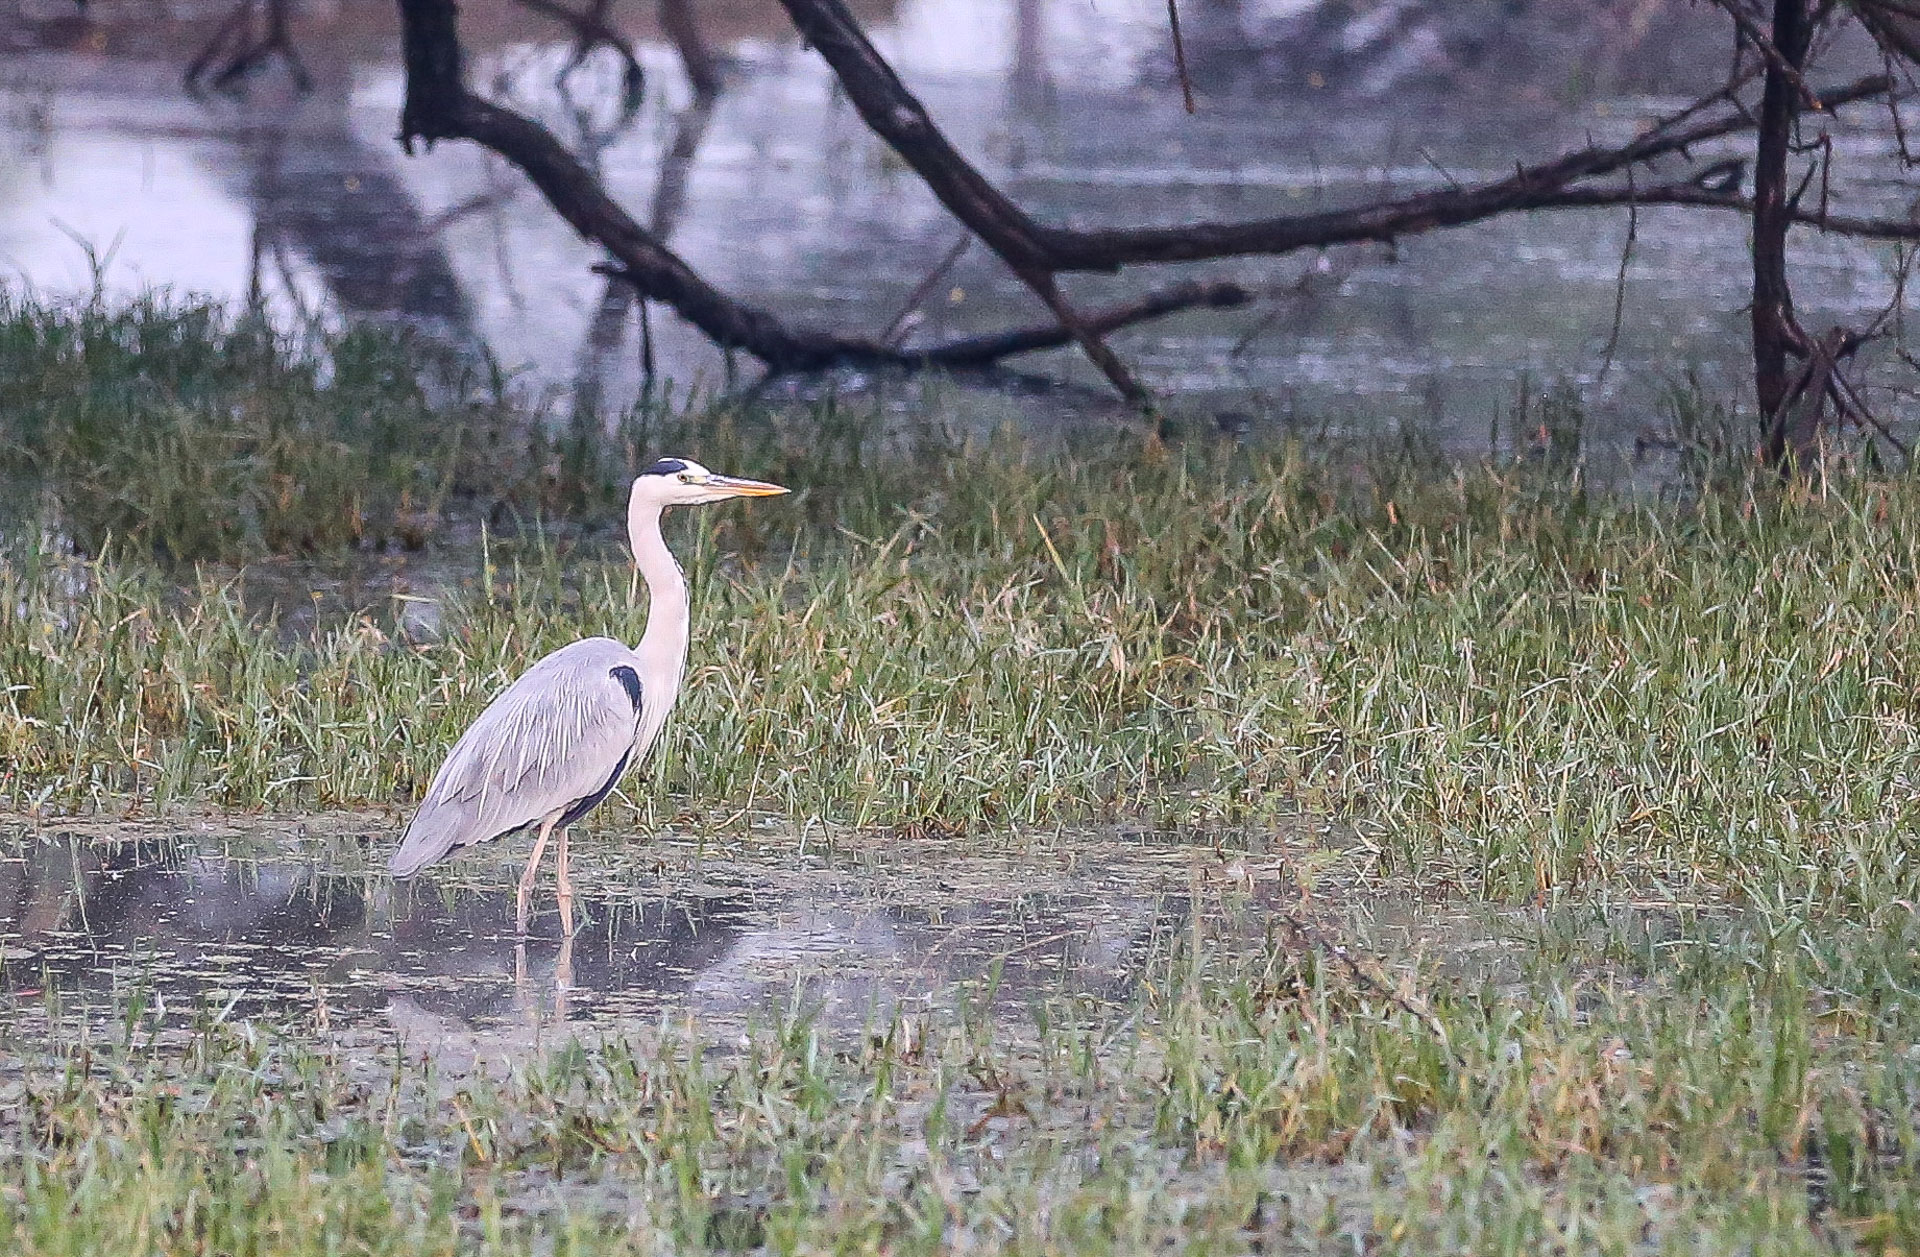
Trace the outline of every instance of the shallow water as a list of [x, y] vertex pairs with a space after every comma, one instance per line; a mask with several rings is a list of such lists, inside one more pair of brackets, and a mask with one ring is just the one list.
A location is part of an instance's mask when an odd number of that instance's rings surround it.
[[335, 1028], [390, 1033], [423, 1052], [511, 1056], [556, 1038], [651, 1022], [668, 1011], [724, 1027], [799, 1001], [832, 1025], [950, 1006], [970, 984], [991, 984], [1002, 1001], [1122, 991], [1142, 957], [1180, 927], [1191, 904], [1193, 850], [1107, 843], [1020, 857], [942, 853], [914, 841], [857, 853], [799, 850], [796, 841], [668, 840], [628, 850], [583, 842], [573, 860], [587, 922], [571, 940], [561, 939], [549, 879], [543, 880], [529, 939], [515, 937], [512, 881], [524, 844], [480, 851], [400, 887], [367, 866], [392, 837], [393, 822], [361, 816], [318, 818], [301, 826], [210, 822], [185, 830], [155, 825], [52, 825], [19, 835], [0, 867], [0, 982], [18, 1011], [52, 990], [64, 1005], [109, 1016], [137, 1001], [166, 1021], [205, 1016], [323, 1019]]
[[[202, 29], [177, 22], [169, 37], [123, 38], [108, 20], [97, 51], [47, 37], [0, 60], [0, 265], [42, 290], [83, 290], [98, 276], [116, 294], [157, 286], [260, 301], [286, 318], [399, 317], [453, 343], [484, 346], [534, 396], [581, 390], [618, 404], [638, 388], [639, 339], [633, 312], [589, 268], [596, 259], [508, 169], [460, 145], [407, 159], [392, 141], [402, 86], [385, 20], [309, 31], [302, 46], [319, 90], [294, 101], [270, 72], [246, 101], [188, 98], [178, 76]], [[1354, 94], [1314, 93], [1267, 66], [1259, 34], [1302, 4], [1199, 5], [1188, 24], [1201, 107], [1189, 116], [1166, 75], [1164, 7], [1141, 0], [1092, 8], [1073, 0], [910, 0], [860, 9], [878, 41], [959, 144], [1040, 217], [1080, 223], [1146, 223], [1336, 206], [1380, 193], [1489, 177], [1587, 138], [1616, 139], [1678, 102], [1670, 74], [1656, 90], [1557, 98], [1593, 70], [1594, 57], [1570, 45], [1561, 64], [1517, 68], [1507, 91], [1459, 97], [1405, 88], [1388, 62]], [[1605, 365], [1627, 221], [1618, 210], [1536, 215], [1319, 259], [1246, 260], [1197, 269], [1245, 279], [1268, 294], [1254, 309], [1191, 314], [1122, 336], [1120, 345], [1157, 389], [1226, 423], [1419, 421], [1455, 447], [1481, 447], [1524, 376], [1583, 384], [1593, 409], [1591, 436], [1623, 442], [1660, 423], [1659, 397], [1691, 371], [1719, 396], [1744, 387], [1745, 226], [1731, 217], [1668, 210], [1644, 212], [1628, 267], [1618, 353]], [[870, 134], [771, 6], [718, 9], [716, 40], [734, 61], [728, 88], [709, 116], [688, 114], [678, 66], [663, 43], [641, 38], [649, 95], [636, 120], [621, 126], [608, 110], [615, 70], [596, 58], [564, 89], [553, 81], [567, 48], [542, 24], [470, 14], [475, 80], [538, 115], [593, 157], [613, 190], [719, 286], [791, 317], [870, 332], [886, 326], [960, 234], [941, 208]], [[1866, 321], [1892, 291], [1886, 248], [1799, 235], [1797, 297], [1809, 326]], [[1030, 298], [977, 246], [935, 287], [911, 335], [927, 340], [1035, 319]], [[1835, 191], [1865, 208], [1902, 211], [1911, 196], [1883, 110], [1851, 110], [1838, 133]], [[1095, 374], [1072, 353], [1023, 359], [1019, 368], [1086, 388], [1011, 400], [997, 412], [1032, 423], [1109, 407]], [[672, 317], [650, 321], [660, 372], [683, 385], [725, 381], [721, 358]], [[1074, 277], [1071, 289], [1092, 304], [1164, 279], [1150, 268], [1116, 279]]]
[[[1031, 1005], [1061, 999], [1123, 1003], [1148, 965], [1194, 938], [1261, 940], [1272, 933], [1275, 907], [1299, 911], [1303, 868], [1330, 869], [1338, 850], [1314, 843], [1252, 855], [1140, 836], [1066, 836], [993, 851], [955, 842], [893, 836], [834, 846], [777, 833], [697, 839], [676, 832], [633, 847], [595, 834], [576, 846], [574, 869], [587, 921], [571, 940], [561, 938], [548, 875], [542, 879], [529, 938], [515, 937], [513, 884], [526, 844], [511, 841], [464, 855], [401, 887], [376, 869], [398, 826], [380, 815], [349, 814], [285, 820], [11, 822], [0, 835], [0, 993], [16, 1045], [78, 1025], [117, 1038], [129, 1016], [150, 1030], [210, 1019], [251, 1019], [364, 1045], [396, 1043], [455, 1068], [504, 1064], [567, 1041], [642, 1034], [666, 1019], [689, 1019], [718, 1036], [797, 1008], [838, 1032], [968, 1005], [1023, 1022]], [[1497, 945], [1484, 914], [1348, 889], [1323, 903], [1362, 937], [1409, 957], [1444, 938], [1463, 952]]]

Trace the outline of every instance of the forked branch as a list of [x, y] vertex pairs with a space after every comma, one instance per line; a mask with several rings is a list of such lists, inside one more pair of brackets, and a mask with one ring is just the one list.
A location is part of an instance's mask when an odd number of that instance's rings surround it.
[[[790, 325], [773, 314], [721, 293], [608, 195], [598, 179], [544, 127], [522, 115], [478, 98], [465, 85], [454, 0], [401, 0], [407, 87], [401, 132], [404, 147], [451, 138], [481, 144], [521, 170], [554, 208], [581, 236], [603, 247], [615, 261], [607, 270], [633, 284], [644, 297], [665, 302], [720, 347], [744, 349], [776, 372], [816, 370], [837, 365], [984, 366], [1010, 355], [1063, 344], [1072, 333], [1058, 325], [1022, 329], [922, 348], [897, 348], [874, 340]], [[1112, 309], [1080, 316], [1082, 333], [1093, 336], [1197, 306], [1238, 305], [1250, 298], [1238, 286], [1185, 284]]]

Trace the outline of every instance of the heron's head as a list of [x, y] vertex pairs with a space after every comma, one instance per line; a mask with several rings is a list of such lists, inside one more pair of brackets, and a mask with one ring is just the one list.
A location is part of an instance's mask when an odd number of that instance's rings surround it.
[[632, 492], [635, 505], [645, 503], [661, 507], [709, 503], [737, 497], [773, 496], [790, 492], [786, 488], [766, 482], [720, 475], [689, 459], [668, 457], [658, 460], [641, 472], [634, 482]]

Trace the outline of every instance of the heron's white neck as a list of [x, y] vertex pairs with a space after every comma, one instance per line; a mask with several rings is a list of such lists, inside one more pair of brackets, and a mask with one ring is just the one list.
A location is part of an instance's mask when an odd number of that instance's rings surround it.
[[629, 533], [636, 564], [649, 592], [649, 611], [644, 633], [635, 651], [641, 663], [642, 713], [635, 747], [643, 755], [664, 724], [680, 688], [690, 634], [689, 597], [683, 573], [665, 543], [660, 526], [661, 506], [635, 501], [629, 508]]

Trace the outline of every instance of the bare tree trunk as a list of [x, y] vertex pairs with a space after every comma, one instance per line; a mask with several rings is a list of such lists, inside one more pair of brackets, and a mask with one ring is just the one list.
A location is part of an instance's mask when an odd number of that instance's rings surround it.
[[1810, 441], [1812, 422], [1793, 422], [1791, 357], [1804, 355], [1807, 346], [1794, 314], [1787, 267], [1787, 239], [1795, 208], [1790, 191], [1788, 166], [1802, 91], [1797, 81], [1808, 52], [1811, 32], [1807, 0], [1775, 0], [1770, 40], [1779, 57], [1768, 57], [1757, 135], [1753, 203], [1753, 266], [1752, 337], [1756, 398], [1765, 433], [1764, 456], [1771, 465], [1781, 466], [1806, 451], [1796, 448]]

